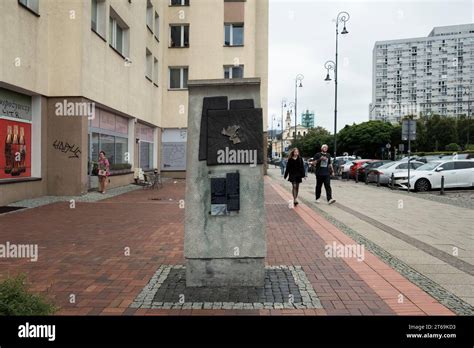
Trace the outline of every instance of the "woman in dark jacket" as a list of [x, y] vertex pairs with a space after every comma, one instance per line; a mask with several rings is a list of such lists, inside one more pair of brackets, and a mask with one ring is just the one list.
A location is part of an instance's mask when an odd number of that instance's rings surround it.
[[295, 206], [298, 205], [297, 198], [298, 197], [299, 185], [304, 177], [306, 180], [306, 175], [304, 167], [304, 162], [297, 148], [294, 148], [290, 153], [284, 176], [285, 180], [288, 176], [288, 180], [292, 183], [293, 188], [292, 191], [294, 200], [293, 203]]

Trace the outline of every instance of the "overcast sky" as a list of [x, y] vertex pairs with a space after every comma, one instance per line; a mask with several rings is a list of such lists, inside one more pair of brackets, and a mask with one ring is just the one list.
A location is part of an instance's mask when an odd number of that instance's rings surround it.
[[303, 87], [298, 90], [298, 114], [307, 109], [316, 112], [315, 125], [324, 127], [333, 132], [334, 122], [334, 82], [325, 82], [326, 71], [323, 66], [326, 61], [335, 59], [335, 18], [340, 11], [347, 11], [351, 17], [347, 25], [348, 35], [339, 35], [338, 130], [348, 124], [364, 122], [368, 120], [368, 106], [371, 101], [372, 82], [372, 49], [376, 41], [427, 36], [434, 26], [474, 23], [474, 0], [414, 1], [365, 1], [351, 0], [347, 1], [319, 0], [270, 0], [269, 78], [269, 128], [272, 123], [271, 118], [274, 114], [278, 120], [272, 125], [276, 129], [281, 117], [281, 100], [284, 96], [290, 101], [294, 101], [294, 78], [299, 73], [304, 75]]

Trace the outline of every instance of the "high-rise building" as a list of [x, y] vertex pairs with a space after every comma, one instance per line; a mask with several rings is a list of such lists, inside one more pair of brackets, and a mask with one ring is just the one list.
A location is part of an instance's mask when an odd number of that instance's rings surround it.
[[435, 27], [427, 37], [382, 41], [377, 41], [374, 46], [373, 55], [372, 101], [369, 107], [369, 116], [371, 120], [384, 120], [392, 122], [396, 122], [406, 115], [426, 115], [439, 114], [453, 117], [470, 113], [470, 100], [474, 98], [473, 80], [474, 76], [474, 24], [465, 24], [439, 27]]
[[303, 127], [310, 128], [314, 128], [315, 117], [315, 113], [308, 110], [306, 110], [301, 116], [301, 124]]
[[[186, 169], [187, 110], [188, 104], [187, 80], [256, 77], [261, 79], [261, 103], [266, 123], [268, 67], [268, 0], [28, 0], [1, 0], [0, 7], [2, 18], [0, 25], [0, 205], [21, 199], [47, 195], [77, 195], [97, 187], [97, 177], [93, 175], [99, 151], [105, 151], [111, 165], [110, 188], [133, 182], [134, 170], [140, 167], [145, 171], [161, 170], [162, 174], [177, 177], [184, 176]], [[26, 143], [21, 145], [21, 171], [11, 171], [11, 149], [9, 130], [18, 128]]]

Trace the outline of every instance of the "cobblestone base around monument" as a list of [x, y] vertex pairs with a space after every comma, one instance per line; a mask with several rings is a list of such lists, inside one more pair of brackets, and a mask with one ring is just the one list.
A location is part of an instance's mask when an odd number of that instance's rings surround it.
[[265, 282], [264, 287], [200, 287], [196, 288], [186, 287], [185, 276], [185, 267], [181, 265], [161, 265], [148, 284], [136, 298], [130, 307], [135, 308], [168, 309], [240, 309], [244, 310], [253, 309], [311, 309], [322, 308], [321, 303], [301, 266], [266, 266], [265, 271]]

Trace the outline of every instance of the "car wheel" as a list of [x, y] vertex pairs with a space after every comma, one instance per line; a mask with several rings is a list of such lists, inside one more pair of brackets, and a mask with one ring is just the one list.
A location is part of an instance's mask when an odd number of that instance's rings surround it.
[[415, 191], [420, 192], [425, 192], [430, 190], [431, 189], [431, 185], [428, 179], [419, 179], [415, 184]]

